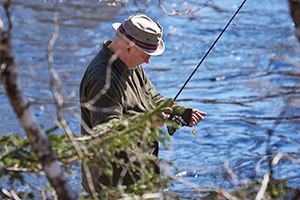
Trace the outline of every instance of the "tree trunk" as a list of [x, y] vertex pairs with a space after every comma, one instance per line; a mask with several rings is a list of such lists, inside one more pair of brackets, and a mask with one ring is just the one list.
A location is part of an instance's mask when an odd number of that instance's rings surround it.
[[10, 1], [8, 1], [2, 5], [4, 5], [4, 9], [6, 13], [8, 23], [8, 27], [4, 26], [3, 22], [0, 15], [0, 69], [1, 81], [6, 91], [7, 95], [14, 110], [19, 119], [19, 120], [26, 132], [28, 138], [32, 145], [34, 150], [37, 155], [48, 178], [57, 193], [59, 199], [64, 200], [69, 200], [76, 199], [74, 192], [72, 192], [69, 186], [66, 174], [61, 168], [51, 148], [51, 143], [49, 139], [35, 117], [30, 108], [30, 103], [21, 90], [17, 69], [12, 51], [10, 42], [12, 25], [11, 23], [8, 8], [9, 10]]
[[291, 17], [292, 17], [295, 24], [296, 34], [296, 36], [298, 39], [300, 43], [300, 0], [287, 0], [289, 1], [290, 11]]

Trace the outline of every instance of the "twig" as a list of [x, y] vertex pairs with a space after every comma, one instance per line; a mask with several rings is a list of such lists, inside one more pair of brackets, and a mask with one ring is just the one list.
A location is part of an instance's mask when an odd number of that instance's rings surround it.
[[0, 193], [6, 197], [9, 198], [13, 200], [21, 200], [17, 195], [14, 190], [9, 191], [4, 188], [3, 189], [0, 185]]
[[236, 176], [233, 171], [229, 166], [229, 161], [227, 160], [225, 160], [224, 165], [224, 167], [227, 172], [230, 176], [232, 180], [233, 180], [236, 185], [239, 185], [239, 182]]
[[288, 56], [284, 55], [283, 56], [279, 56], [275, 55], [276, 56], [272, 56], [271, 61], [271, 65], [272, 63], [272, 61], [277, 60], [282, 60], [296, 67], [300, 68], [300, 62], [297, 61]]
[[289, 160], [294, 163], [300, 163], [300, 158], [296, 159], [286, 153], [279, 152], [274, 158], [272, 162], [272, 166], [276, 166], [281, 159], [284, 158], [288, 159]]
[[31, 172], [35, 172], [36, 173], [43, 172], [42, 170], [41, 172], [42, 168], [38, 169], [39, 171], [34, 170], [32, 169], [24, 168], [20, 168], [16, 166], [15, 166], [13, 167], [4, 168], [3, 170], [11, 171], [18, 172], [28, 172], [26, 173]]
[[207, 6], [208, 2], [212, 1], [213, 3], [213, 0], [207, 0], [206, 3], [203, 4], [203, 6], [197, 6], [199, 7], [195, 10], [194, 11], [189, 7], [184, 11], [180, 11], [176, 9], [172, 9], [174, 10], [172, 12], [168, 12], [162, 4], [161, 0], [159, 0], [159, 5], [164, 13], [169, 16], [184, 15], [188, 14], [189, 15], [194, 16], [198, 16], [197, 13], [200, 10]]
[[[58, 37], [59, 28], [58, 15], [58, 2], [55, 4], [53, 16], [54, 30], [55, 30], [50, 41], [49, 40], [48, 49], [48, 65], [51, 76], [50, 83], [50, 89], [53, 95], [56, 104], [57, 110], [57, 114], [59, 122], [59, 127], [66, 133], [72, 144], [77, 154], [82, 160], [82, 166], [85, 170], [86, 176], [91, 193], [92, 197], [94, 200], [98, 199], [96, 195], [96, 191], [92, 181], [92, 176], [89, 169], [88, 164], [87, 166], [86, 155], [87, 151], [85, 147], [78, 144], [67, 122], [64, 117], [62, 109], [64, 102], [64, 94], [66, 94], [61, 80], [57, 72], [53, 66], [53, 47]], [[56, 82], [60, 89], [60, 94], [55, 88], [55, 84]]]
[[143, 200], [152, 199], [159, 200], [163, 200], [163, 193], [157, 192], [155, 193], [149, 193], [143, 194], [140, 198], [136, 197], [128, 197], [128, 196], [117, 199], [118, 200]]
[[268, 185], [271, 173], [269, 170], [264, 176], [259, 192], [258, 192], [256, 197], [255, 200], [261, 200], [263, 197]]

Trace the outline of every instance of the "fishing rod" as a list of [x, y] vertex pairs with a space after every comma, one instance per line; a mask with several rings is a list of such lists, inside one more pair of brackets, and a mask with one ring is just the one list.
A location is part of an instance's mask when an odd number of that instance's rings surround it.
[[227, 28], [231, 23], [237, 14], [241, 9], [247, 0], [244, 0], [243, 2], [231, 18], [227, 24], [223, 29], [217, 38], [206, 53], [197, 66], [183, 85], [179, 91], [174, 98], [173, 101], [177, 101], [176, 100], [180, 94], [192, 77], [195, 73], [206, 58], [210, 52], [216, 44], [220, 38], [226, 30]]
[[[231, 18], [218, 36], [214, 42], [210, 47], [197, 66], [194, 70], [190, 75], [179, 91], [176, 95], [173, 100], [173, 102], [175, 102], [187, 84], [196, 72], [200, 66], [206, 58], [218, 41], [231, 23], [235, 17], [241, 9], [246, 2], [248, 0], [244, 0], [242, 3]], [[171, 120], [181, 125], [187, 125], [181, 117], [176, 115], [174, 116], [170, 116]], [[175, 133], [176, 129], [172, 127], [168, 126], [168, 131], [170, 135], [173, 135]]]

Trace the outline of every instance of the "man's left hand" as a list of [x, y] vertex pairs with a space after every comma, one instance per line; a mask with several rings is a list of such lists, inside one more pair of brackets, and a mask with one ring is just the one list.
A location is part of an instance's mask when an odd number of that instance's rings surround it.
[[203, 117], [207, 115], [207, 113], [200, 111], [196, 109], [193, 109], [192, 112], [191, 119], [189, 125], [190, 127], [195, 126], [202, 120], [205, 118]]

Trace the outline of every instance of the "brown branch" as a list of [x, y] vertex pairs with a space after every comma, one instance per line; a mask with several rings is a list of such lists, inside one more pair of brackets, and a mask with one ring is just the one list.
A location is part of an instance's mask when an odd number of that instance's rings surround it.
[[295, 193], [294, 196], [289, 200], [299, 200], [300, 198], [300, 188], [298, 188]]
[[40, 126], [30, 107], [30, 103], [23, 93], [19, 80], [19, 76], [12, 51], [11, 42], [10, 44], [11, 36], [12, 24], [10, 20], [10, 14], [9, 10], [10, 4], [10, 0], [4, 3], [5, 14], [8, 20], [8, 29], [3, 32], [4, 26], [0, 27], [0, 42], [0, 69], [1, 81], [6, 91], [6, 94], [9, 99], [12, 106], [21, 123], [34, 150], [37, 155], [48, 178], [57, 193], [59, 199], [70, 200], [75, 199], [74, 192], [72, 192], [68, 184], [66, 175], [60, 166], [51, 147], [51, 143], [44, 130]]
[[290, 14], [295, 24], [295, 28], [296, 36], [298, 39], [300, 43], [300, 0], [288, 0], [290, 9]]
[[198, 17], [198, 16], [197, 12], [207, 6], [209, 1], [213, 2], [213, 0], [207, 0], [202, 6], [198, 6], [198, 8], [194, 10], [193, 11], [191, 7], [189, 7], [185, 10], [184, 11], [180, 11], [176, 9], [172, 9], [174, 10], [172, 12], [168, 12], [162, 4], [162, 0], [159, 0], [159, 5], [164, 13], [169, 16], [184, 15], [194, 16]]

